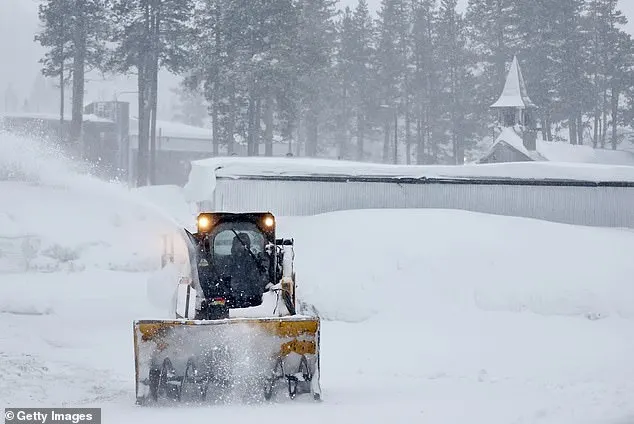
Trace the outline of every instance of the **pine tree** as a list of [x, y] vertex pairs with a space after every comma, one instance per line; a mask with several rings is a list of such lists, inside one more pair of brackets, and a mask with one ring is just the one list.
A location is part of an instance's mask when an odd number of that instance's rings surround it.
[[552, 39], [547, 42], [553, 46], [552, 52], [556, 70], [554, 76], [556, 83], [555, 91], [556, 95], [555, 107], [558, 111], [557, 118], [561, 120], [568, 120], [569, 140], [571, 144], [583, 144], [583, 127], [582, 116], [586, 108], [587, 97], [584, 97], [584, 93], [592, 93], [583, 65], [587, 62], [587, 51], [584, 47], [588, 41], [581, 13], [583, 8], [583, 0], [560, 0], [551, 4], [550, 11], [551, 15], [554, 20], [553, 25], [554, 30]]
[[553, 94], [557, 85], [556, 74], [559, 65], [555, 62], [556, 39], [555, 30], [556, 26], [548, 2], [536, 2], [532, 0], [519, 0], [518, 5], [518, 16], [517, 35], [520, 42], [516, 52], [524, 73], [524, 77], [532, 100], [538, 107], [538, 112], [544, 139], [552, 141], [553, 137], [552, 130], [553, 116], [555, 112]]
[[353, 79], [355, 70], [354, 62], [355, 50], [357, 47], [355, 37], [356, 37], [352, 10], [346, 6], [342, 19], [338, 23], [338, 42], [336, 70], [336, 74], [338, 82], [339, 98], [339, 107], [340, 112], [337, 117], [338, 142], [338, 157], [348, 159], [348, 150], [350, 138], [349, 126], [353, 108], [351, 100]]
[[441, 100], [439, 96], [438, 70], [436, 64], [438, 56], [435, 4], [435, 0], [418, 0], [413, 3], [412, 14], [412, 64], [414, 68], [413, 81], [414, 108], [415, 114], [416, 152], [416, 162], [424, 165], [427, 161], [426, 149], [437, 153], [437, 148], [432, 146], [432, 129], [439, 118], [439, 104]]
[[[276, 130], [285, 138], [290, 139], [296, 118], [296, 100], [298, 81], [295, 58], [298, 47], [299, 9], [292, 0], [277, 0], [273, 2], [238, 0], [205, 0], [200, 6], [194, 21], [198, 33], [191, 54], [196, 59], [192, 63], [189, 80], [191, 85], [202, 87], [210, 106], [214, 131], [214, 146], [218, 145], [222, 139], [230, 154], [234, 151], [233, 141], [237, 134], [247, 142], [247, 154], [258, 155], [260, 142], [264, 138], [265, 155], [272, 156], [274, 134]], [[261, 124], [264, 123], [264, 132], [262, 137]]]
[[464, 164], [466, 147], [473, 131], [469, 116], [473, 108], [472, 99], [473, 94], [470, 89], [473, 85], [471, 70], [473, 66], [471, 57], [466, 48], [467, 41], [465, 24], [462, 16], [456, 12], [457, 0], [441, 0], [437, 26], [439, 30], [437, 48], [444, 53], [439, 59], [439, 66], [443, 96], [448, 101], [443, 105], [444, 117], [446, 124], [446, 133], [450, 134], [451, 160], [454, 164]]
[[628, 22], [620, 10], [617, 10], [617, 0], [592, 0], [587, 3], [586, 7], [588, 18], [588, 30], [591, 41], [589, 45], [588, 69], [593, 87], [593, 135], [592, 142], [594, 147], [605, 147], [608, 133], [608, 113], [611, 109], [613, 132], [611, 143], [614, 148], [616, 141], [616, 124], [619, 120], [613, 118], [618, 115], [618, 107], [620, 95], [625, 87], [620, 82], [624, 76], [622, 72], [627, 72], [629, 54], [627, 50], [631, 50], [631, 40], [619, 27], [624, 25]]
[[191, 58], [189, 62], [191, 67], [187, 72], [186, 84], [190, 90], [201, 90], [209, 105], [212, 121], [213, 145], [213, 154], [218, 155], [220, 145], [225, 145], [228, 154], [234, 154], [234, 138], [238, 108], [235, 98], [235, 89], [239, 75], [234, 75], [232, 68], [233, 57], [227, 49], [231, 35], [229, 31], [231, 27], [226, 20], [226, 10], [221, 0], [202, 0], [194, 14], [194, 26], [196, 35], [194, 39], [192, 48], [189, 53]]
[[356, 118], [356, 158], [361, 161], [365, 159], [365, 149], [364, 142], [371, 125], [372, 110], [377, 103], [377, 90], [375, 74], [376, 70], [376, 51], [374, 42], [375, 34], [375, 29], [366, 0], [359, 0], [352, 17], [352, 23], [351, 76], [351, 100]]
[[[392, 125], [398, 125], [398, 117], [400, 113], [405, 112], [405, 103], [404, 98], [407, 67], [408, 23], [407, 5], [405, 0], [382, 0], [379, 13], [377, 57], [378, 75], [378, 81], [381, 87], [381, 104], [384, 114], [384, 135], [383, 158], [385, 162], [389, 161], [390, 147], [390, 137], [393, 131], [397, 136], [397, 128], [392, 129]], [[394, 162], [397, 161], [398, 138], [393, 139], [394, 153]]]
[[139, 125], [139, 136], [137, 185], [142, 186], [153, 182], [155, 170], [154, 159], [156, 132], [156, 122], [158, 83], [159, 70], [163, 67], [173, 72], [179, 72], [187, 68], [188, 48], [192, 33], [189, 25], [194, 4], [192, 0], [114, 0], [114, 16], [117, 28], [114, 40], [118, 43], [110, 65], [120, 72], [128, 72], [132, 69], [136, 70], [138, 83]]
[[[109, 26], [107, 17], [110, 6], [109, 0], [44, 0], [39, 9], [40, 20], [44, 27], [43, 31], [36, 36], [36, 41], [48, 49], [42, 61], [43, 67], [42, 73], [46, 76], [59, 77], [62, 92], [67, 80], [66, 73], [72, 75], [72, 118], [70, 130], [70, 140], [76, 144], [79, 140], [82, 129], [86, 68], [103, 68]], [[63, 95], [61, 95], [60, 119], [63, 119], [64, 111]]]
[[309, 156], [317, 156], [320, 146], [318, 142], [326, 137], [320, 137], [320, 130], [328, 130], [323, 126], [333, 114], [333, 109], [329, 107], [333, 102], [335, 95], [333, 91], [334, 81], [333, 59], [335, 50], [336, 31], [334, 19], [336, 15], [335, 0], [299, 0], [300, 8], [299, 41], [297, 55], [298, 63], [296, 68], [299, 74], [299, 84], [302, 112], [302, 120], [305, 124], [306, 132], [305, 153]]
[[632, 90], [632, 84], [634, 72], [634, 44], [630, 35], [622, 31], [618, 31], [617, 37], [613, 43], [614, 60], [610, 64], [610, 78], [611, 118], [612, 130], [610, 143], [613, 150], [616, 150], [620, 141], [618, 135], [618, 126], [625, 122], [620, 116], [623, 112], [621, 106], [621, 97], [628, 89]]
[[489, 112], [489, 107], [499, 95], [503, 87], [506, 75], [506, 65], [517, 52], [519, 46], [517, 28], [520, 18], [517, 0], [469, 0], [466, 15], [466, 20], [470, 36], [470, 42], [473, 52], [477, 57], [481, 71], [478, 83], [478, 95], [480, 110], [484, 117]]

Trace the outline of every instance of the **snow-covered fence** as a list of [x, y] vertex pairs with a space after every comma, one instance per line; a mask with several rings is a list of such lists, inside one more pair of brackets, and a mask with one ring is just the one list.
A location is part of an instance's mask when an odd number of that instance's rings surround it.
[[235, 164], [217, 159], [212, 167], [194, 167], [187, 188], [190, 200], [196, 201], [201, 209], [232, 212], [245, 211], [270, 211], [279, 216], [312, 215], [336, 210], [410, 208], [458, 209], [485, 213], [532, 218], [579, 225], [634, 228], [634, 167], [581, 167], [547, 164], [506, 164], [494, 166], [454, 167], [454, 176], [448, 175], [448, 168], [428, 167], [425, 176], [402, 175], [404, 169], [413, 173], [415, 168], [400, 168], [399, 175], [371, 174], [365, 170], [365, 176], [349, 172], [345, 175], [338, 169], [306, 170], [295, 161], [293, 169], [277, 168], [273, 169], [236, 168]]

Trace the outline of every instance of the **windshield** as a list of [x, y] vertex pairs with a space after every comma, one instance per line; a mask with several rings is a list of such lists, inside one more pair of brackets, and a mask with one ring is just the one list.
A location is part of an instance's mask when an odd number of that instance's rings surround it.
[[[222, 258], [232, 255], [232, 248], [234, 248], [234, 239], [237, 233], [242, 241], [256, 255], [264, 251], [265, 240], [262, 234], [255, 224], [247, 223], [226, 223], [218, 226], [215, 232], [213, 247], [213, 255], [217, 258]], [[241, 243], [240, 248], [245, 248]]]

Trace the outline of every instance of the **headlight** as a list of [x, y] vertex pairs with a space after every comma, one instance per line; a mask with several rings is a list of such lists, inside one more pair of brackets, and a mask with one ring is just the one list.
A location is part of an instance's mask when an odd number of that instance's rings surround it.
[[212, 222], [211, 218], [210, 217], [205, 215], [201, 215], [198, 219], [197, 222], [198, 230], [199, 232], [203, 232], [207, 231], [211, 228]]
[[273, 217], [271, 216], [266, 216], [263, 221], [264, 225], [269, 228], [273, 227], [275, 223], [275, 221]]

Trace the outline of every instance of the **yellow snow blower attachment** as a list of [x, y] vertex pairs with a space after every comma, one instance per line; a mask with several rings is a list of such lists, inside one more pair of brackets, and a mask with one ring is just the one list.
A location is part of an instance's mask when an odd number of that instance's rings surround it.
[[211, 402], [272, 400], [284, 390], [292, 400], [299, 394], [310, 393], [315, 400], [321, 400], [319, 377], [319, 351], [320, 321], [318, 317], [298, 314], [295, 287], [293, 240], [275, 238], [275, 217], [269, 213], [203, 213], [198, 216], [196, 234], [186, 231], [190, 242], [191, 277], [175, 282], [176, 300], [174, 319], [134, 321], [134, 343], [137, 404], [144, 405], [178, 401]]

